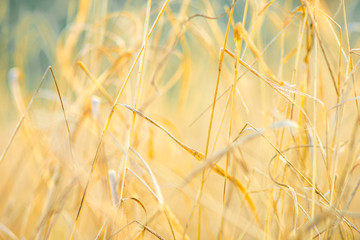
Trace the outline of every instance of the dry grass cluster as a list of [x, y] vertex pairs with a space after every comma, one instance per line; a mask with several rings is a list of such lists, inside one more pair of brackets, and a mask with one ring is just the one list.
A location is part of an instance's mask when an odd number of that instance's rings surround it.
[[[32, 12], [20, 12], [14, 21], [14, 1], [3, 0], [0, 5], [1, 57], [0, 74], [5, 81], [1, 81], [0, 196], [0, 239], [360, 239], [360, 173], [359, 48], [359, 2], [349, 0], [323, 1], [315, 0], [241, 0], [235, 1], [189, 0], [119, 1], [99, 0], [55, 1], [47, 14], [39, 10], [44, 3], [34, 4]], [[51, 13], [56, 11], [62, 16], [64, 27], [54, 27], [55, 21]]]

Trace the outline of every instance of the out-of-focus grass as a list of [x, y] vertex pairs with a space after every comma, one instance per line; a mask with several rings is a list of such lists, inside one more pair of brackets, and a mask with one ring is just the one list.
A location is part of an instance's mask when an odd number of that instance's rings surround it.
[[359, 238], [359, 141], [359, 30], [359, 1], [222, 1], [110, 1], [10, 1], [0, 1], [0, 90], [2, 105], [0, 109], [1, 136], [0, 141], [0, 237], [4, 239], [196, 239], [248, 239]]

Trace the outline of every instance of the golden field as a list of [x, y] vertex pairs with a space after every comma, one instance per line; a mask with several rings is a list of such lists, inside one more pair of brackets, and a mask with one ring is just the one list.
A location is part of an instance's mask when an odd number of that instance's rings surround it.
[[35, 1], [1, 0], [0, 5], [0, 99], [0, 239], [360, 239], [360, 137], [359, 80], [360, 48], [360, 2], [355, 0], [320, 1], [316, 0], [192, 0], [130, 0], [126, 1], [98, 0]]

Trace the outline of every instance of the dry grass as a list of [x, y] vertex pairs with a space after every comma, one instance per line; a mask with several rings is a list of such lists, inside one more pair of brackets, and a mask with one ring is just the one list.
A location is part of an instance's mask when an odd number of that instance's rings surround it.
[[208, 0], [182, 1], [157, 0], [116, 2], [79, 0], [66, 2], [56, 1], [51, 9], [65, 19], [65, 26], [61, 32], [54, 27], [55, 17], [35, 11], [44, 6], [34, 4], [35, 12], [20, 12], [16, 21], [12, 15], [14, 7], [10, 1], [0, 1], [1, 52], [0, 74], [4, 80], [1, 86], [0, 191], [0, 239], [323, 239], [360, 239], [360, 195], [359, 82], [360, 51], [357, 26], [360, 21], [356, 13], [360, 7], [357, 0], [318, 1], [238, 0], [221, 2]]

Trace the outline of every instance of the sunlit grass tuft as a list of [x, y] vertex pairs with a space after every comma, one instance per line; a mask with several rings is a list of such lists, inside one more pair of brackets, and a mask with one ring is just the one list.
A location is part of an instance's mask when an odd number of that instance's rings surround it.
[[0, 14], [0, 75], [4, 80], [1, 87], [0, 192], [0, 239], [356, 239], [360, 237], [359, 178], [360, 149], [359, 138], [359, 41], [357, 12], [360, 7], [359, 1], [288, 1], [236, 0], [223, 2], [209, 0], [189, 1], [96, 1], [81, 0], [77, 1], [55, 1], [45, 14], [40, 11], [48, 4], [31, 2], [17, 6], [11, 1], [1, 1]]

